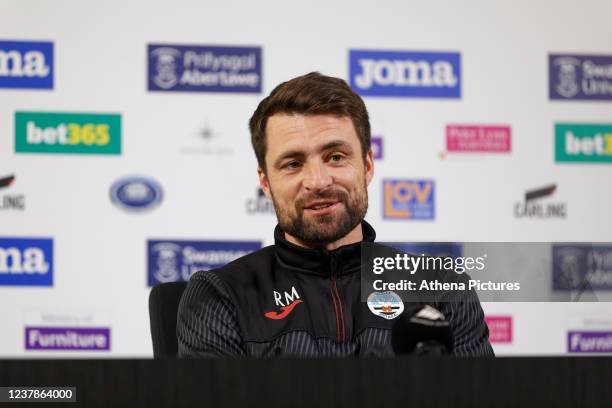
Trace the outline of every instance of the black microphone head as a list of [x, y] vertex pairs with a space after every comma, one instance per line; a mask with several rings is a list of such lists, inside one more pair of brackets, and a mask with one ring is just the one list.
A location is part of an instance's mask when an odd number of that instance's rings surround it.
[[453, 342], [453, 338], [451, 329], [443, 314], [436, 309], [429, 305], [419, 305], [412, 308], [406, 308], [403, 314], [398, 317], [392, 329], [392, 345], [393, 349], [396, 354], [436, 355], [449, 354], [452, 352]]

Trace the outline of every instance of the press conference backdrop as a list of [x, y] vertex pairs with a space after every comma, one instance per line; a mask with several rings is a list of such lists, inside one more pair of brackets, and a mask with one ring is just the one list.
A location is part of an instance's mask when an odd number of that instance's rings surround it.
[[[280, 82], [314, 70], [346, 79], [364, 99], [370, 113], [376, 154], [375, 175], [369, 189], [370, 206], [367, 218], [382, 241], [568, 241], [575, 242], [612, 241], [612, 46], [611, 3], [603, 1], [487, 1], [453, 2], [389, 1], [385, 3], [313, 0], [304, 3], [227, 1], [216, 3], [193, 1], [157, 2], [93, 2], [10, 0], [0, 6], [0, 355], [21, 357], [152, 356], [147, 305], [150, 287], [158, 282], [187, 279], [197, 269], [213, 268], [270, 243], [276, 220], [270, 203], [260, 192], [246, 123], [259, 101]], [[539, 355], [612, 351], [612, 318], [609, 303], [516, 303], [484, 303], [496, 354]], [[608, 262], [601, 290], [612, 291], [612, 268]]]

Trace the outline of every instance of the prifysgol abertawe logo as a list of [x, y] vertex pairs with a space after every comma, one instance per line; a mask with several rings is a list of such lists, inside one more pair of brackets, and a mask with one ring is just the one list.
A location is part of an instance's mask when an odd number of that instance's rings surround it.
[[[0, 196], [0, 211], [15, 210], [21, 211], [25, 210], [25, 195], [21, 194], [4, 194]], [[14, 183], [15, 179], [15, 175], [10, 175], [8, 176], [0, 177], [0, 191], [9, 187]]]
[[567, 205], [563, 202], [555, 202], [545, 201], [557, 191], [557, 184], [552, 184], [543, 187], [527, 191], [523, 202], [517, 202], [514, 206], [514, 214], [516, 218], [545, 219], [563, 219], [567, 217]]
[[261, 47], [236, 47], [202, 46], [171, 44], [149, 44], [148, 49], [148, 90], [153, 91], [212, 92], [226, 92], [257, 93], [261, 92], [262, 62]]

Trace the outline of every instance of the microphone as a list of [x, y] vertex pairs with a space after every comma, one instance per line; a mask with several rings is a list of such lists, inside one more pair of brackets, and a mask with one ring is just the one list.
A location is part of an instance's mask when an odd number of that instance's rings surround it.
[[415, 307], [405, 310], [403, 314], [399, 316], [392, 329], [391, 341], [393, 349], [396, 354], [410, 354], [420, 356], [436, 356], [449, 355], [452, 353], [453, 341], [452, 331], [448, 322], [440, 311], [428, 305], [415, 305]]

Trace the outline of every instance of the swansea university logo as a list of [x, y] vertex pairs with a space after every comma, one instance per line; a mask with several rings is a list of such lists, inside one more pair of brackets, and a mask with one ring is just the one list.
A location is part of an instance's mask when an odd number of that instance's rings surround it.
[[262, 248], [261, 242], [255, 241], [198, 241], [176, 240], [147, 240], [148, 285], [153, 286], [159, 283], [181, 281], [188, 281], [192, 274], [200, 270], [210, 270], [219, 268], [236, 259]]
[[400, 180], [388, 179], [383, 181], [383, 217], [389, 219], [400, 219], [431, 220], [435, 218], [435, 184], [433, 180]]
[[53, 89], [53, 42], [7, 41], [0, 41], [0, 88], [48, 89]]
[[424, 52], [402, 51], [354, 50], [349, 50], [349, 62], [350, 70], [349, 77], [351, 87], [359, 94], [363, 96], [420, 97], [437, 98], [461, 98], [461, 57], [459, 52]]
[[612, 55], [605, 55], [549, 54], [549, 97], [553, 100], [591, 100], [608, 101], [612, 100]]

